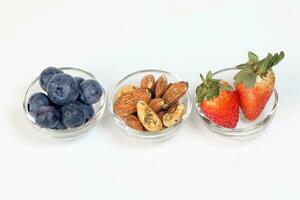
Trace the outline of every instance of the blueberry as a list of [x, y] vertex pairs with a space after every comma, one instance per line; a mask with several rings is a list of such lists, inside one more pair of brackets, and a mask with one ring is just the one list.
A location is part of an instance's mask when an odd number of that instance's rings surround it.
[[47, 87], [48, 83], [53, 76], [60, 73], [63, 73], [63, 71], [57, 68], [53, 67], [49, 67], [47, 68], [41, 72], [39, 79], [40, 86], [46, 91], [47, 91]]
[[64, 130], [68, 128], [63, 124], [61, 120], [60, 120], [54, 128], [60, 130]]
[[85, 119], [85, 122], [89, 121], [94, 115], [94, 109], [92, 105], [86, 104], [80, 101], [76, 101], [75, 104], [80, 108], [83, 110]]
[[60, 111], [57, 109], [51, 106], [41, 106], [37, 111], [37, 113], [35, 119], [38, 124], [42, 127], [47, 128], [53, 128], [59, 123], [60, 119]]
[[54, 103], [58, 105], [62, 105], [73, 102], [76, 100], [79, 95], [79, 88], [77, 84], [77, 83], [73, 77], [67, 74], [61, 73], [62, 74], [57, 74], [52, 77], [48, 84], [48, 88], [47, 88], [49, 99]]
[[28, 107], [29, 112], [31, 116], [35, 117], [36, 113], [37, 113], [37, 109], [41, 107], [42, 106], [48, 106], [50, 105], [50, 101], [47, 96], [43, 93], [36, 93], [34, 94], [29, 98]]
[[81, 101], [82, 101], [87, 104], [93, 104], [99, 101], [102, 95], [102, 88], [100, 84], [95, 80], [86, 80], [82, 82], [79, 87], [80, 89], [80, 97]]
[[81, 77], [74, 77], [74, 78], [78, 84], [79, 85], [85, 80]]
[[79, 126], [85, 123], [86, 119], [85, 118], [85, 114], [82, 108], [77, 105], [77, 103], [68, 103], [70, 104], [65, 104], [61, 109], [61, 115], [63, 124], [69, 128], [74, 128]]
[[[86, 79], [84, 79], [81, 77], [74, 77], [74, 78], [76, 81], [78, 85], [79, 88], [79, 85]], [[77, 99], [78, 100], [80, 100], [80, 93]]]

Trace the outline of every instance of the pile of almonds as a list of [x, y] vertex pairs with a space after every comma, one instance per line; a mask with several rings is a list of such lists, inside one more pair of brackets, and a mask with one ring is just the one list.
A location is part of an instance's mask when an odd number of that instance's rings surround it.
[[119, 117], [123, 119], [127, 126], [140, 131], [147, 131], [152, 132], [171, 127], [180, 121], [185, 112], [185, 108], [183, 104], [179, 102], [180, 98], [184, 96], [188, 89], [188, 82], [183, 81], [169, 84], [166, 75], [161, 75], [156, 81], [153, 75], [150, 74], [143, 77], [140, 83], [140, 87], [129, 85], [122, 87], [117, 93], [115, 97], [114, 111]]

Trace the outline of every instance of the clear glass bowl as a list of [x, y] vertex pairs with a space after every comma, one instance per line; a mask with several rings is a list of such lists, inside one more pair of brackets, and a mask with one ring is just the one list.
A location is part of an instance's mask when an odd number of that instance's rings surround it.
[[[249, 121], [245, 119], [243, 114], [240, 110], [240, 119], [238, 123], [236, 128], [225, 128], [217, 125], [208, 119], [201, 110], [195, 96], [194, 102], [196, 107], [197, 112], [200, 116], [204, 123], [208, 128], [214, 132], [226, 137], [233, 138], [251, 138], [258, 135], [263, 129], [267, 127], [273, 118], [276, 112], [278, 105], [278, 93], [275, 88], [269, 100], [263, 111], [257, 119], [253, 121]], [[233, 85], [234, 79], [233, 80], [234, 75], [238, 72], [238, 68], [225, 68], [214, 73], [214, 78], [219, 79], [226, 80], [229, 84]]]
[[172, 83], [182, 81], [181, 79], [167, 71], [151, 69], [144, 70], [138, 71], [128, 75], [118, 82], [112, 91], [109, 97], [109, 110], [114, 119], [116, 123], [127, 135], [138, 138], [151, 141], [162, 141], [171, 137], [174, 136], [177, 131], [185, 122], [190, 114], [192, 105], [191, 99], [191, 95], [189, 91], [179, 100], [185, 105], [185, 113], [183, 116], [182, 120], [172, 127], [168, 128], [155, 132], [145, 132], [136, 130], [128, 127], [122, 119], [114, 113], [113, 109], [115, 100], [115, 96], [119, 89], [127, 85], [133, 85], [140, 86], [140, 80], [146, 75], [152, 74], [157, 79], [161, 75], [166, 75], [169, 83]]
[[[98, 120], [100, 120], [104, 112], [105, 108], [106, 101], [105, 92], [104, 88], [102, 88], [103, 92], [102, 96], [99, 102], [93, 105], [95, 112], [94, 116], [86, 123], [78, 127], [74, 128], [69, 128], [65, 130], [59, 130], [53, 129], [43, 128], [38, 125], [35, 120], [30, 114], [28, 110], [28, 102], [31, 95], [37, 92], [44, 92], [42, 88], [40, 87], [39, 82], [39, 77], [37, 77], [29, 86], [25, 94], [23, 104], [23, 108], [26, 116], [28, 120], [39, 133], [50, 136], [50, 137], [65, 140], [69, 140], [76, 139], [88, 132], [86, 131], [94, 126]], [[77, 76], [81, 77], [85, 79], [95, 79], [94, 75], [81, 69], [68, 67], [59, 68], [64, 71], [64, 72], [73, 76]]]

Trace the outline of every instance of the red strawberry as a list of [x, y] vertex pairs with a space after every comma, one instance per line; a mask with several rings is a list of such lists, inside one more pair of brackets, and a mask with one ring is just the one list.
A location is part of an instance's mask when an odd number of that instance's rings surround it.
[[220, 126], [228, 128], [235, 128], [237, 124], [239, 117], [239, 102], [237, 94], [235, 90], [226, 82], [221, 80], [213, 79], [211, 70], [209, 71], [205, 80], [201, 74], [202, 84], [198, 86], [196, 91], [197, 99], [201, 108], [203, 112], [211, 121]]
[[275, 83], [275, 76], [272, 70], [272, 67], [279, 63], [284, 57], [284, 52], [277, 53], [273, 56], [270, 52], [267, 57], [261, 60], [259, 60], [258, 56], [251, 52], [248, 53], [249, 60], [247, 63], [237, 66], [237, 68], [241, 69], [234, 77], [235, 81], [235, 85], [240, 101], [240, 105], [246, 119], [250, 120], [254, 120], [260, 115], [268, 101], [274, 89]]

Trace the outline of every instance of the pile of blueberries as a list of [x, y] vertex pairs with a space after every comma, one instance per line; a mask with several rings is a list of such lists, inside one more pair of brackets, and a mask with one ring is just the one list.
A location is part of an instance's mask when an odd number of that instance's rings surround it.
[[41, 72], [39, 79], [40, 86], [47, 94], [41, 92], [33, 94], [29, 99], [28, 108], [29, 112], [35, 119], [37, 124], [44, 128], [59, 129], [75, 128], [84, 124], [92, 118], [94, 114], [94, 109], [92, 105], [96, 103], [100, 100], [103, 93], [101, 85], [95, 80], [90, 79], [86, 80], [80, 77], [73, 77], [65, 73], [60, 69], [52, 67], [49, 67]]

